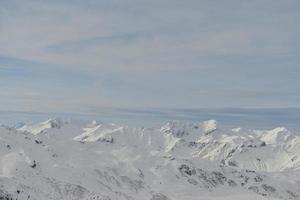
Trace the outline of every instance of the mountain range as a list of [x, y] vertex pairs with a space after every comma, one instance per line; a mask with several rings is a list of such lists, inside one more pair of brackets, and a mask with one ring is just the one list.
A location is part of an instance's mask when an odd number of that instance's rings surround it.
[[15, 126], [0, 126], [0, 199], [7, 199], [20, 200], [26, 199], [41, 200], [56, 200], [60, 199], [69, 200], [213, 200], [261, 200], [272, 199], [277, 200], [300, 199], [300, 138], [298, 134], [282, 127], [266, 130], [246, 129], [241, 127], [229, 128], [222, 127], [214, 119], [197, 123], [169, 122], [158, 128], [136, 128], [94, 121], [68, 120], [55, 118], [36, 124], [27, 124], [19, 123]]

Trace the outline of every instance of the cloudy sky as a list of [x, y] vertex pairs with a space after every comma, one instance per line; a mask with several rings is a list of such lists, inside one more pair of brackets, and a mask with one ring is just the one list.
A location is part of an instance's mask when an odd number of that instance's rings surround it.
[[51, 0], [0, 0], [0, 110], [47, 112], [80, 112], [89, 113], [103, 107], [124, 108], [214, 108], [227, 107], [250, 108], [263, 108], [300, 107], [300, 0], [221, 0], [217, 1], [207, 0]]

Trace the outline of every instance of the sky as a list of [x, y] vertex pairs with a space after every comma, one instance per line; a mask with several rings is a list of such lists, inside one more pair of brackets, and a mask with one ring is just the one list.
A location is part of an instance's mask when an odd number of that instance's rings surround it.
[[300, 107], [300, 0], [229, 0], [225, 1], [197, 0], [71, 0], [0, 0], [0, 110], [32, 112], [62, 112], [93, 113], [102, 108], [142, 109], [155, 108], [185, 108], [189, 109], [208, 108], [283, 108]]

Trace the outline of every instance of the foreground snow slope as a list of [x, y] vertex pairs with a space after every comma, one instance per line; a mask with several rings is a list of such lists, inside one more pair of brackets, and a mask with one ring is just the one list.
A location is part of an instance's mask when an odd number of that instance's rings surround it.
[[95, 122], [87, 123], [79, 121], [66, 121], [58, 119], [51, 119], [39, 124], [31, 125], [19, 125], [14, 128], [4, 127], [0, 128], [0, 199], [34, 199], [39, 200], [60, 199], [137, 200], [186, 200], [233, 199], [244, 200], [287, 199], [300, 199], [300, 137], [282, 127], [271, 130], [245, 130], [241, 128], [229, 129], [221, 129], [214, 120], [198, 123], [186, 123], [170, 122], [157, 129], [153, 129], [122, 127], [114, 124], [104, 124]]

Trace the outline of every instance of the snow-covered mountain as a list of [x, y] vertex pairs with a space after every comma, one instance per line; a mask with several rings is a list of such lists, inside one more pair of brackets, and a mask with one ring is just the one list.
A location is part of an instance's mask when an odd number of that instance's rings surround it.
[[41, 200], [60, 199], [73, 200], [80, 199], [93, 200], [208, 200], [212, 199], [221, 200], [236, 199], [240, 200], [281, 199], [300, 199], [300, 137], [283, 127], [276, 128], [271, 130], [246, 130], [242, 128], [229, 129], [225, 128], [220, 128], [215, 120], [211, 120], [199, 123], [190, 123], [170, 122], [158, 128], [139, 128], [123, 127], [113, 124], [105, 124], [94, 121], [89, 123], [81, 121], [68, 121], [60, 119], [51, 119], [39, 124], [31, 125], [19, 124], [14, 127], [0, 126], [0, 199], [32, 199]]

